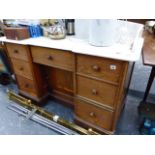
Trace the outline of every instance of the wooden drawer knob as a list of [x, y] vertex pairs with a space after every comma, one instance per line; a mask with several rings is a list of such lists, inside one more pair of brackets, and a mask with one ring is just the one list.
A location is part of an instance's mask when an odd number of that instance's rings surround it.
[[96, 89], [92, 89], [92, 93], [93, 95], [97, 95], [97, 93], [98, 93]]
[[27, 82], [25, 85], [25, 88], [28, 88], [29, 86], [29, 84]]
[[94, 112], [90, 112], [89, 114], [91, 117], [95, 117], [95, 113]]
[[14, 53], [17, 53], [15, 54], [19, 53], [18, 50], [17, 51], [15, 48]]
[[53, 60], [53, 57], [52, 56], [48, 56], [47, 59], [49, 60]]
[[97, 65], [93, 65], [92, 68], [94, 71], [100, 71], [100, 67]]
[[19, 70], [22, 71], [25, 69], [22, 67], [20, 67]]

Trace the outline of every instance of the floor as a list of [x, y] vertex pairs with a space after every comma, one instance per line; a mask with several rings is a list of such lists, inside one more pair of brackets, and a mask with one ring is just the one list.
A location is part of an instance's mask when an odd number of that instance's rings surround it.
[[[139, 135], [139, 130], [138, 132], [140, 122], [140, 118], [137, 112], [137, 107], [142, 99], [146, 86], [151, 68], [142, 65], [142, 61], [141, 60], [137, 62], [136, 62], [131, 82], [130, 87], [130, 89], [126, 99], [126, 104], [124, 109], [118, 122], [115, 134], [118, 135]], [[6, 91], [8, 88], [12, 90], [17, 91], [17, 87], [13, 84], [11, 84], [7, 86], [8, 87], [0, 85], [0, 134], [3, 135], [53, 135], [57, 135], [58, 133], [39, 124], [30, 120], [27, 120], [23, 117], [12, 111], [7, 108], [11, 101], [9, 101], [6, 95]], [[57, 114], [71, 121], [73, 120], [73, 113], [71, 109], [69, 109], [62, 105], [54, 102], [55, 101], [49, 101], [44, 108]], [[154, 83], [151, 89], [151, 92], [148, 99], [154, 102], [155, 98], [154, 91], [152, 90], [155, 90], [155, 85]]]

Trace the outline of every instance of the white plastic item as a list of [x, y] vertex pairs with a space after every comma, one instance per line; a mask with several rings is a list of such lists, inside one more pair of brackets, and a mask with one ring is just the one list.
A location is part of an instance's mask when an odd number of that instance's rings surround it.
[[85, 40], [83, 41], [88, 41], [89, 35], [89, 21], [91, 20], [87, 19], [75, 19], [75, 38]]
[[89, 42], [91, 45], [98, 46], [109, 46], [113, 45], [116, 41], [117, 33], [117, 28], [118, 24], [117, 20], [113, 19], [92, 19], [91, 21], [90, 19], [89, 30]]

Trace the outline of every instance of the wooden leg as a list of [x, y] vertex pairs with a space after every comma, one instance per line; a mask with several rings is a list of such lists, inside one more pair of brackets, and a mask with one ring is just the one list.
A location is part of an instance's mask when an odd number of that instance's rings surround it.
[[143, 101], [141, 102], [145, 102], [149, 93], [150, 89], [154, 79], [155, 75], [155, 67], [152, 67], [152, 68], [149, 79], [146, 90], [145, 91], [144, 98], [143, 96]]

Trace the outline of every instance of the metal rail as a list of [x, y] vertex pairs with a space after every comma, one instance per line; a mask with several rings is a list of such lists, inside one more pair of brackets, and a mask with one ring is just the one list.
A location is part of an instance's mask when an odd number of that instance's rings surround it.
[[[75, 135], [79, 134], [75, 132], [60, 125], [41, 116], [37, 114], [34, 114], [30, 117], [28, 118], [38, 123], [51, 129], [59, 133], [59, 134], [66, 135]], [[21, 106], [16, 104], [17, 103], [14, 103], [10, 105], [9, 104], [8, 109], [9, 109], [27, 118], [27, 115], [28, 117], [30, 112], [31, 114], [31, 111]]]
[[[64, 119], [59, 117], [59, 116], [52, 113], [50, 113], [42, 108], [32, 104], [31, 100], [25, 98], [21, 96], [16, 94], [13, 92], [9, 90], [7, 90], [7, 92], [9, 99], [14, 101], [17, 102], [15, 105], [15, 103], [10, 105], [8, 108], [24, 116], [28, 119], [31, 119], [37, 122], [54, 130], [62, 134], [73, 135], [77, 134], [88, 135], [98, 135], [100, 134], [94, 131], [90, 128], [88, 130], [68, 121]], [[18, 105], [16, 104], [18, 103]]]

